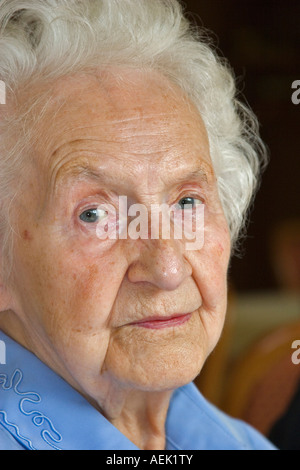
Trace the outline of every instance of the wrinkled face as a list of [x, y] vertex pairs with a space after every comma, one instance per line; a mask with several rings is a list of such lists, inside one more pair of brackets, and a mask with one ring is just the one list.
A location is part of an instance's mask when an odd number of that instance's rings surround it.
[[[28, 343], [40, 358], [87, 395], [100, 401], [111, 386], [144, 390], [168, 390], [189, 382], [196, 376], [218, 340], [223, 324], [226, 307], [226, 279], [230, 248], [229, 232], [219, 198], [204, 124], [193, 106], [174, 85], [156, 73], [124, 72], [118, 81], [108, 73], [105, 77], [85, 76], [64, 79], [56, 84], [52, 106], [38, 124], [39, 140], [31, 155], [26, 189], [17, 202], [19, 236], [15, 240], [13, 284], [13, 309], [22, 322]], [[101, 239], [97, 236], [96, 226], [103, 214], [97, 208], [102, 204], [110, 204], [118, 214], [119, 196], [126, 196], [128, 205], [141, 204], [150, 209], [151, 204], [167, 204], [179, 213], [188, 202], [191, 206], [204, 205], [204, 245], [199, 249], [188, 251], [185, 238]]]

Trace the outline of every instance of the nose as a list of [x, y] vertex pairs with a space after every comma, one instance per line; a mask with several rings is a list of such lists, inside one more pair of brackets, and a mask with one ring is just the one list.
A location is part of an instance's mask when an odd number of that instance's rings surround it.
[[163, 290], [176, 290], [184, 280], [192, 274], [192, 267], [184, 257], [177, 240], [168, 240], [160, 239], [158, 240], [151, 240], [144, 244], [140, 251], [137, 259], [130, 264], [127, 274], [129, 281], [134, 283], [141, 282], [148, 282]]

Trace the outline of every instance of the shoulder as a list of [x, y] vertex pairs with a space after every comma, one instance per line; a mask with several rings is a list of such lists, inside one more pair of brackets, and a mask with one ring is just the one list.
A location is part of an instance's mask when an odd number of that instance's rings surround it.
[[24, 450], [24, 449], [14, 438], [0, 423], [0, 450]]
[[[276, 449], [272, 443], [260, 433], [248, 424], [240, 420], [231, 417], [210, 403], [204, 398], [195, 385], [191, 383], [175, 391], [172, 400], [172, 407], [169, 418], [169, 423], [170, 427], [176, 428], [174, 436], [174, 429], [170, 430], [169, 436], [175, 448], [188, 449], [225, 450], [272, 450]], [[175, 439], [172, 439], [172, 433]]]

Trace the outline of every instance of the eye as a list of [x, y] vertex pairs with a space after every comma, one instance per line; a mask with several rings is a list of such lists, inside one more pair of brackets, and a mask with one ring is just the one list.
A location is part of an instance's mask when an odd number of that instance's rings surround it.
[[100, 210], [96, 208], [91, 208], [93, 209], [88, 209], [82, 212], [79, 217], [83, 222], [90, 223], [94, 223], [98, 222], [107, 216], [107, 212], [103, 210]]
[[[181, 198], [177, 204], [178, 204], [179, 208], [184, 210], [190, 208], [196, 208], [194, 207], [200, 204], [203, 204], [202, 200], [192, 197], [188, 196], [188, 197]], [[185, 206], [189, 206], [190, 207], [185, 207]]]

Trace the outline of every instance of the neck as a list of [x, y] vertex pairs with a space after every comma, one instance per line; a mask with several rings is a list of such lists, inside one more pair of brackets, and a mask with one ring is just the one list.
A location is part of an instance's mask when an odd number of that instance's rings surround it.
[[139, 448], [143, 450], [165, 450], [165, 424], [172, 391], [147, 392], [136, 390], [125, 390], [121, 399], [120, 395], [117, 400], [111, 400], [109, 405], [106, 403], [105, 415], [110, 422]]

